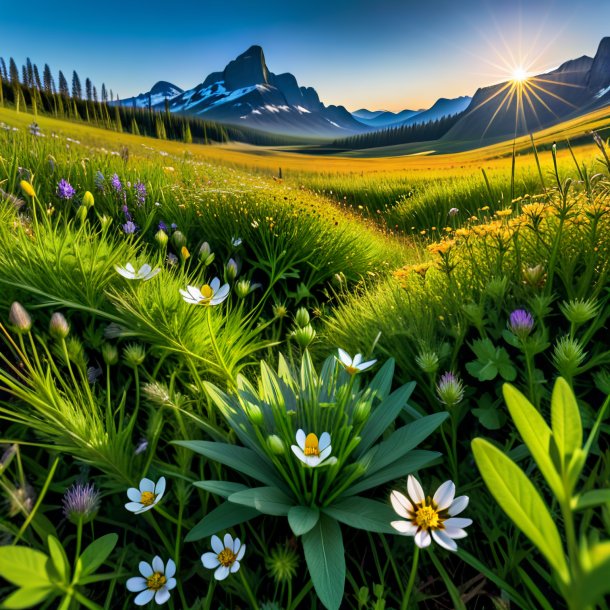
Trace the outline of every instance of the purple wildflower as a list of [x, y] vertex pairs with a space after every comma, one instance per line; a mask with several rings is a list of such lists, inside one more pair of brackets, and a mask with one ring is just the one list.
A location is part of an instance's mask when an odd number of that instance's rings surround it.
[[87, 523], [94, 519], [99, 509], [99, 492], [93, 484], [85, 484], [78, 482], [68, 489], [64, 495], [63, 500], [63, 512], [67, 519], [74, 523], [82, 522]]
[[105, 178], [101, 171], [97, 171], [96, 176], [94, 180], [96, 188], [103, 193], [105, 189]]
[[137, 203], [140, 206], [144, 204], [147, 193], [146, 185], [140, 182], [139, 182], [134, 185], [134, 187]]
[[110, 183], [112, 187], [117, 193], [121, 192], [123, 187], [122, 186], [121, 182], [117, 174], [115, 173], [112, 177]]
[[179, 226], [175, 223], [172, 223], [171, 226], [171, 230], [175, 231], [178, 227]]
[[457, 405], [463, 400], [464, 394], [464, 387], [462, 382], [453, 372], [445, 372], [441, 377], [436, 387], [437, 394], [441, 402], [450, 407]]
[[158, 224], [158, 230], [161, 230], [167, 232], [168, 228], [166, 223], [164, 221], [160, 221]]
[[510, 315], [508, 324], [509, 330], [519, 338], [523, 339], [531, 333], [534, 325], [534, 320], [531, 314], [527, 311], [522, 309], [514, 310]]
[[74, 188], [70, 184], [67, 180], [61, 179], [58, 184], [57, 191], [57, 196], [63, 199], [69, 200], [74, 196], [76, 192]]
[[129, 211], [129, 209], [127, 205], [125, 203], [122, 207], [122, 210], [124, 214], [126, 222], [127, 221], [131, 221], [132, 219], [132, 217]]
[[135, 223], [133, 221], [129, 220], [124, 224], [122, 226], [123, 229], [126, 234], [133, 234], [137, 231], [137, 227]]

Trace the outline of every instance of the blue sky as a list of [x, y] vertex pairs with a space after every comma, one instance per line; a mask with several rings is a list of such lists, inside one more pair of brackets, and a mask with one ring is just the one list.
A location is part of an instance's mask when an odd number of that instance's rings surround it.
[[362, 107], [395, 109], [428, 107], [440, 96], [472, 95], [478, 86], [504, 80], [518, 63], [541, 71], [583, 54], [593, 55], [602, 36], [610, 35], [610, 0], [369, 0], [365, 2], [341, 0], [278, 1], [228, 0], [171, 3], [151, 0], [145, 3], [111, 0], [100, 3], [66, 0], [58, 2], [0, 0], [0, 57], [14, 57], [20, 66], [28, 56], [41, 67], [47, 61], [56, 75], [60, 68], [68, 75], [75, 68], [83, 81], [88, 75], [99, 88], [103, 81], [123, 98], [149, 89], [156, 80], [168, 80], [184, 88], [191, 88], [253, 44], [262, 45], [269, 69], [276, 73], [292, 71], [301, 85], [314, 86], [325, 103], [343, 104], [351, 110]]

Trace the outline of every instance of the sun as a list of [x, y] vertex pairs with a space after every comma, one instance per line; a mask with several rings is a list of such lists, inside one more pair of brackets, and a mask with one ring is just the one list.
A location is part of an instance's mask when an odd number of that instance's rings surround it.
[[513, 69], [512, 74], [512, 81], [515, 82], [520, 83], [528, 79], [528, 74], [526, 70], [521, 67], [517, 67]]

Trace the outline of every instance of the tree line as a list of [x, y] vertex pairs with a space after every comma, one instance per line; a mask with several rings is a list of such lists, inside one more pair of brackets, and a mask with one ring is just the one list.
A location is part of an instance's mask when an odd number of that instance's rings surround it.
[[333, 147], [352, 150], [382, 147], [400, 144], [437, 140], [450, 130], [465, 113], [461, 112], [451, 115], [445, 115], [440, 118], [428, 121], [424, 123], [396, 126], [336, 140], [332, 143]]
[[236, 141], [259, 145], [278, 145], [292, 143], [291, 139], [245, 127], [229, 125], [171, 113], [166, 102], [164, 110], [121, 106], [119, 98], [103, 82], [99, 91], [90, 78], [86, 78], [84, 88], [77, 72], [73, 70], [70, 85], [64, 73], [59, 69], [56, 81], [49, 65], [45, 63], [42, 75], [37, 65], [28, 58], [20, 71], [13, 57], [9, 58], [8, 65], [0, 56], [0, 107], [11, 106], [18, 112], [31, 111], [35, 116], [39, 113], [64, 119], [84, 121], [96, 126], [117, 131], [165, 139], [206, 144]]

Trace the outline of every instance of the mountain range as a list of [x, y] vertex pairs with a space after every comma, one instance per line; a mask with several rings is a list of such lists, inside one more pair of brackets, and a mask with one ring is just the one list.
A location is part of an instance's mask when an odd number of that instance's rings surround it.
[[524, 134], [610, 103], [610, 37], [603, 38], [594, 57], [585, 56], [567, 61], [554, 70], [530, 77], [521, 84], [509, 81], [478, 89], [472, 97], [464, 96], [452, 99], [440, 98], [428, 109], [413, 110], [407, 109], [397, 113], [381, 110], [360, 109], [351, 113], [342, 105], [324, 105], [313, 87], [300, 86], [291, 73], [274, 74], [268, 69], [262, 47], [255, 45], [227, 64], [224, 70], [209, 74], [201, 83], [186, 91], [167, 81], [158, 81], [150, 91], [118, 102], [123, 105], [169, 111], [224, 123], [249, 126], [271, 132], [303, 136], [338, 138], [393, 127], [416, 125], [451, 115], [464, 114], [444, 137], [454, 140], [477, 140]]

